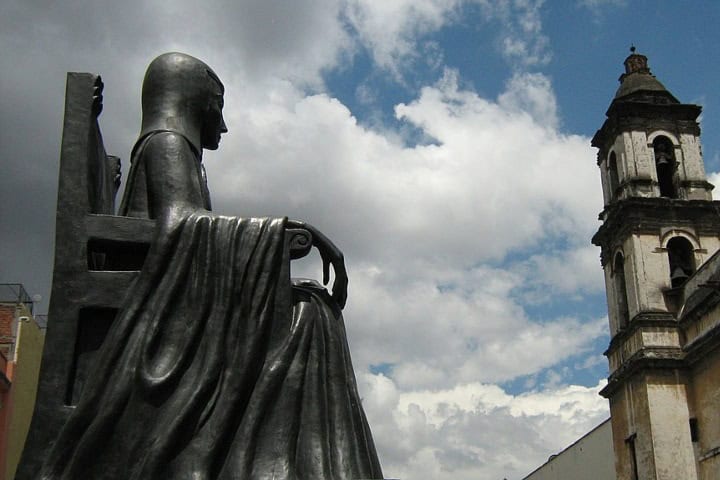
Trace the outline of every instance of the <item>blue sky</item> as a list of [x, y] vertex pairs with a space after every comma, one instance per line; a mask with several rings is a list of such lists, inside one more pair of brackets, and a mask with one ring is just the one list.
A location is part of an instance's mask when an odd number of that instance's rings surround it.
[[[608, 371], [603, 353], [608, 341], [604, 287], [597, 248], [589, 244], [602, 206], [599, 174], [590, 139], [603, 122], [631, 44], [648, 57], [652, 71], [681, 102], [702, 104], [702, 143], [709, 180], [720, 179], [720, 77], [717, 54], [720, 7], [714, 2], [587, 0], [575, 2], [520, 0], [389, 0], [207, 1], [202, 11], [186, 0], [169, 3], [72, 1], [59, 5], [7, 0], [0, 7], [0, 134], [4, 170], [0, 180], [0, 282], [20, 282], [39, 297], [37, 312], [47, 311], [52, 260], [53, 228], [65, 71], [100, 72], [106, 85], [101, 123], [108, 152], [126, 158], [139, 130], [139, 94], [144, 68], [157, 54], [178, 49], [210, 63], [226, 84], [226, 119], [230, 130], [217, 152], [208, 152], [204, 158], [216, 211], [231, 215], [286, 215], [316, 224], [344, 250], [351, 281], [345, 318], [359, 386], [387, 477], [435, 479], [519, 479], [607, 417], [607, 402], [598, 395]], [[309, 258], [294, 269], [301, 276], [318, 276], [318, 257]]]
[[[622, 72], [622, 62], [633, 44], [649, 58], [652, 71], [682, 102], [703, 104], [705, 112], [718, 110], [720, 103], [708, 90], [719, 78], [715, 49], [718, 35], [714, 27], [720, 19], [719, 7], [712, 2], [626, 1], [601, 0], [582, 2], [543, 2], [540, 8], [543, 31], [548, 40], [548, 62], [528, 68], [551, 77], [564, 131], [592, 136], [599, 126], [618, 84], [617, 79]], [[503, 35], [502, 27], [483, 18], [479, 5], [468, 2], [461, 4], [455, 21], [423, 37], [423, 41], [442, 44], [443, 66], [459, 70], [466, 85], [485, 97], [495, 97], [501, 92], [508, 77], [519, 67], [498, 54], [498, 38]], [[359, 121], [371, 123], [379, 109], [388, 121], [393, 118], [392, 105], [413, 99], [419, 88], [443, 73], [419, 60], [415, 61], [401, 83], [374, 68], [367, 48], [362, 48], [353, 56], [352, 65], [330, 71], [325, 77], [327, 90], [348, 106]], [[720, 125], [717, 116], [704, 116], [703, 144], [708, 152], [719, 152], [718, 132]], [[359, 80], [370, 84], [377, 90], [378, 102], [369, 107], [358, 100], [356, 93]], [[717, 170], [717, 164], [709, 164], [711, 171]]]

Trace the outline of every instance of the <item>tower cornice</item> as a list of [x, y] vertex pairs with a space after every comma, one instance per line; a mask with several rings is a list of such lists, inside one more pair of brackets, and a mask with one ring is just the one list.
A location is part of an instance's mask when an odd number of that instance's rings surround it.
[[678, 321], [673, 314], [665, 311], [659, 311], [655, 312], [641, 312], [630, 321], [627, 327], [622, 329], [612, 337], [609, 345], [607, 349], [603, 354], [608, 358], [612, 355], [629, 339], [639, 330], [648, 329], [664, 328], [677, 329], [679, 324]]
[[621, 240], [631, 234], [658, 234], [661, 229], [670, 225], [677, 228], [693, 228], [698, 235], [720, 235], [720, 201], [696, 200], [687, 200], [664, 198], [653, 198], [634, 197], [616, 201], [608, 205], [601, 213], [599, 217], [603, 222], [592, 239], [593, 244], [601, 247], [601, 261], [604, 266], [611, 260], [612, 250]]
[[642, 349], [638, 351], [631, 357], [625, 360], [621, 367], [610, 375], [608, 379], [608, 384], [600, 391], [600, 395], [609, 399], [632, 377], [637, 374], [642, 372], [663, 370], [673, 372], [686, 369], [685, 354], [680, 347], [653, 347]]
[[700, 136], [700, 127], [697, 120], [702, 111], [702, 106], [691, 104], [656, 104], [640, 102], [613, 102], [607, 112], [607, 118], [600, 129], [596, 132], [591, 142], [592, 146], [598, 148], [602, 151], [608, 151], [616, 136], [622, 131], [651, 131], [661, 129]]

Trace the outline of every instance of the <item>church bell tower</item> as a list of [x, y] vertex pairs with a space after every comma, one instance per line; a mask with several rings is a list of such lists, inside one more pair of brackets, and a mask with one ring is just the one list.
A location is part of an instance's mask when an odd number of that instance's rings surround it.
[[693, 428], [694, 415], [684, 346], [684, 330], [678, 319], [683, 300], [683, 285], [707, 259], [720, 248], [720, 202], [712, 202], [712, 185], [707, 182], [700, 143], [700, 129], [697, 121], [701, 106], [681, 103], [651, 74], [646, 56], [636, 53], [634, 47], [625, 61], [625, 72], [620, 77], [620, 86], [606, 113], [607, 118], [592, 140], [592, 145], [598, 149], [597, 160], [601, 175], [605, 206], [600, 216], [602, 225], [591, 241], [600, 248], [606, 286], [611, 340], [607, 352], [610, 374], [607, 385], [601, 393], [610, 401], [617, 480], [660, 479], [697, 479], [699, 470]]

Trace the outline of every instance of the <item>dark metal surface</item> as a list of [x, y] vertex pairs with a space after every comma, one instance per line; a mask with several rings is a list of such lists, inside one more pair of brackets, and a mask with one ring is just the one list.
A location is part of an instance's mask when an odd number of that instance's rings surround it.
[[[324, 479], [383, 478], [357, 390], [341, 313], [347, 297], [347, 276], [342, 253], [326, 236], [307, 223], [283, 219], [244, 219], [212, 215], [201, 150], [218, 148], [221, 135], [227, 131], [222, 114], [224, 87], [215, 73], [203, 62], [184, 54], [172, 53], [159, 56], [148, 68], [143, 87], [143, 120], [140, 137], [134, 148], [120, 217], [112, 215], [119, 171], [117, 158], [106, 156], [96, 118], [102, 108], [102, 81], [91, 74], [69, 74], [60, 172], [54, 280], [38, 398], [31, 428], [16, 479]], [[305, 256], [314, 245], [321, 254], [326, 285], [331, 265], [336, 275], [331, 294], [315, 282], [290, 282], [289, 260]]]

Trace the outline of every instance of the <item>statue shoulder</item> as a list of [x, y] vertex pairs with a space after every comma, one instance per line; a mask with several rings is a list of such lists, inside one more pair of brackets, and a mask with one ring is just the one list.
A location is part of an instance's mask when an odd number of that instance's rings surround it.
[[139, 150], [137, 154], [147, 158], [155, 159], [170, 158], [180, 156], [190, 156], [197, 160], [199, 156], [192, 144], [187, 137], [178, 132], [167, 130], [162, 130], [149, 133], [138, 143]]
[[179, 132], [163, 130], [152, 132], [142, 139], [135, 154], [136, 162], [143, 167], [144, 175], [144, 187], [147, 191], [149, 218], [160, 218], [164, 212], [181, 205], [191, 208], [209, 209], [209, 204], [206, 185], [202, 173], [201, 157], [197, 154], [189, 140]]

